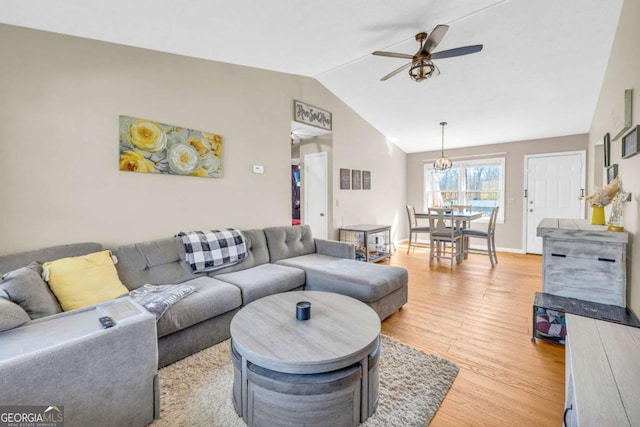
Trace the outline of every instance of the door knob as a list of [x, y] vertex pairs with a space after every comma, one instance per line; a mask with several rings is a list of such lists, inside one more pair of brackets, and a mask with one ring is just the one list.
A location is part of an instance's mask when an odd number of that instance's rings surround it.
[[533, 209], [529, 209], [529, 212], [533, 212]]
[[324, 213], [320, 213], [320, 216], [323, 217], [324, 215]]

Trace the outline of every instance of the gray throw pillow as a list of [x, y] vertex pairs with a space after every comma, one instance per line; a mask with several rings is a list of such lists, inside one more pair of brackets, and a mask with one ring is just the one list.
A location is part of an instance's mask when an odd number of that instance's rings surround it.
[[20, 268], [5, 274], [0, 280], [0, 290], [7, 294], [9, 300], [17, 304], [25, 310], [31, 319], [37, 319], [62, 312], [60, 305], [47, 284], [41, 277], [42, 271], [42, 264], [33, 261], [29, 266]]
[[28, 322], [30, 319], [27, 313], [19, 306], [4, 298], [0, 298], [0, 332], [14, 328]]

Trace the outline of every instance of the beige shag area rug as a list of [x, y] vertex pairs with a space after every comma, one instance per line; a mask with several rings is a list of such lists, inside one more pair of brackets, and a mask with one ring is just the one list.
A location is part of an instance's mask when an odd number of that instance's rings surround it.
[[[378, 426], [390, 427], [424, 426], [429, 423], [452, 384], [459, 370], [453, 362], [428, 354], [406, 345], [392, 338], [382, 335], [382, 350], [380, 362], [380, 397], [376, 413], [363, 424], [367, 427]], [[175, 363], [160, 370], [161, 404], [160, 418], [151, 425], [155, 427], [170, 426], [243, 426], [247, 425], [235, 413], [232, 402], [232, 390], [233, 372], [229, 354], [228, 340]]]

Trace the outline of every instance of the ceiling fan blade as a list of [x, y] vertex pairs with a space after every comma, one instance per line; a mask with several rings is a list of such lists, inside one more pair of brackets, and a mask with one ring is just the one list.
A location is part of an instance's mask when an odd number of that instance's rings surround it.
[[437, 25], [428, 36], [425, 42], [421, 52], [424, 54], [428, 54], [434, 50], [441, 41], [450, 27], [447, 25]]
[[406, 64], [393, 71], [382, 78], [381, 77], [381, 81], [385, 81], [390, 78], [394, 76], [404, 70], [408, 68], [412, 65], [412, 62], [410, 62]]
[[431, 59], [441, 59], [459, 56], [475, 53], [481, 51], [484, 45], [473, 45], [471, 46], [466, 46], [438, 52], [431, 54]]
[[371, 54], [381, 56], [398, 58], [407, 59], [412, 59], [413, 55], [406, 54], [400, 53], [389, 52], [381, 51], [376, 51]]

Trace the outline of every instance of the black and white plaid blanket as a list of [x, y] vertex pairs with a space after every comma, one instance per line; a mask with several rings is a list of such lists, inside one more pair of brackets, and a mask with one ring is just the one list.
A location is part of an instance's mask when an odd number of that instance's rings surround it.
[[230, 228], [223, 230], [181, 232], [176, 235], [182, 239], [185, 246], [186, 259], [195, 273], [211, 271], [239, 263], [247, 257], [247, 249], [244, 237], [240, 231], [236, 229]]

